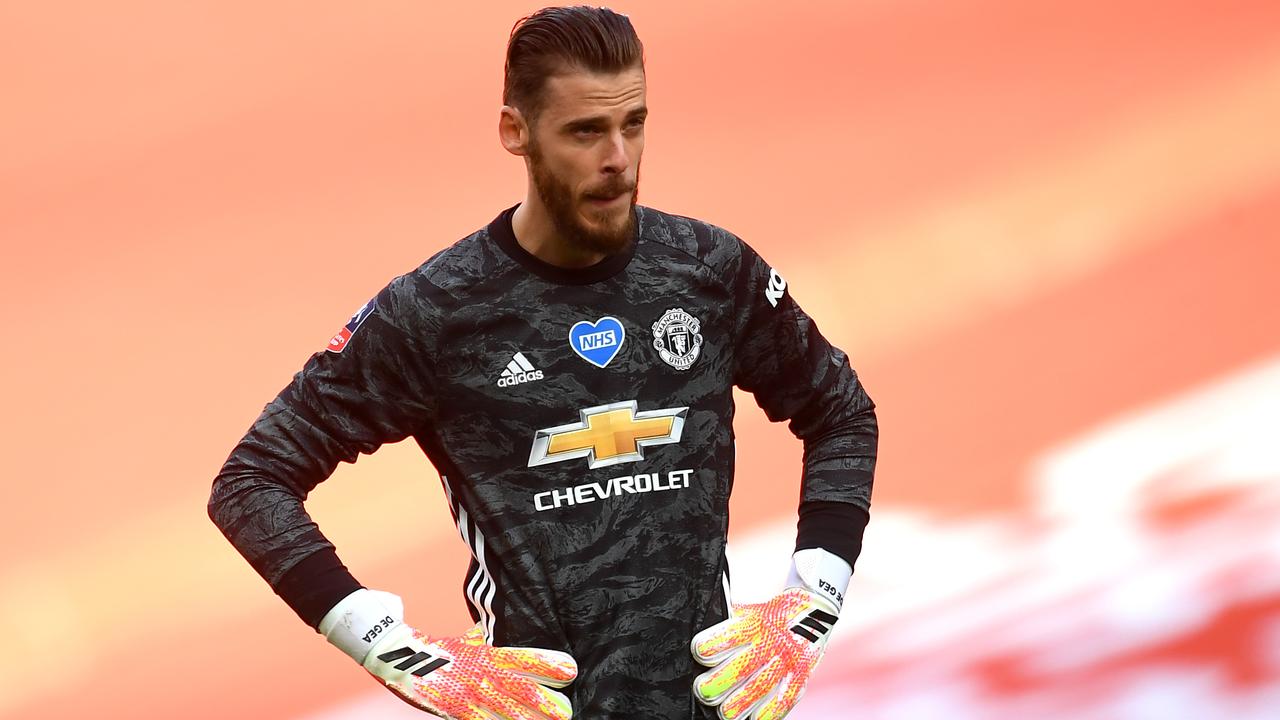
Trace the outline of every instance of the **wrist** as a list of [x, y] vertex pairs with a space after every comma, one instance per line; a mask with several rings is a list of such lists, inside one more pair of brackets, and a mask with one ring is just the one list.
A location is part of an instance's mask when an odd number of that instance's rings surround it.
[[403, 603], [399, 597], [390, 593], [361, 588], [343, 598], [321, 620], [317, 630], [330, 642], [362, 666], [375, 645], [398, 626], [403, 625]]
[[793, 553], [792, 563], [785, 587], [801, 587], [831, 603], [838, 614], [841, 608], [852, 574], [851, 565], [839, 556], [820, 548], [807, 548]]
[[315, 630], [326, 612], [348, 595], [362, 587], [341, 562], [333, 548], [325, 548], [305, 558], [282, 576], [273, 586], [273, 591], [305, 622]]

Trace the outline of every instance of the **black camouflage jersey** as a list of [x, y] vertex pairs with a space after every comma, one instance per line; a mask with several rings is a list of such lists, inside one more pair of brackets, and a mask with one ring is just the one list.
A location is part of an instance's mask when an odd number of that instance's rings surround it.
[[303, 508], [302, 501], [339, 463], [412, 436], [440, 473], [454, 516], [473, 556], [463, 587], [467, 603], [492, 643], [560, 649], [576, 658], [581, 674], [566, 691], [580, 718], [713, 718], [716, 712], [694, 702], [690, 684], [701, 669], [688, 651], [693, 634], [727, 617], [725, 547], [734, 474], [733, 385], [751, 392], [772, 421], [786, 420], [804, 444], [802, 499], [868, 506], [876, 451], [874, 408], [842, 351], [830, 345], [792, 299], [784, 279], [736, 236], [711, 224], [637, 206], [637, 237], [627, 250], [586, 269], [566, 270], [542, 262], [519, 247], [510, 228], [513, 209], [385, 286], [267, 407], [226, 462], [214, 485], [209, 512], [245, 558], [273, 585], [308, 555], [332, 548]]

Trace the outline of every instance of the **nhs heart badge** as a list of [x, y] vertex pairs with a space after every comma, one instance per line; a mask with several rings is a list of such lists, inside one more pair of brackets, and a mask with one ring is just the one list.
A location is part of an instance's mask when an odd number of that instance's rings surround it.
[[571, 327], [569, 335], [569, 343], [574, 352], [589, 363], [601, 368], [606, 367], [616, 356], [620, 350], [625, 338], [625, 329], [619, 320], [611, 316], [605, 316], [594, 322], [580, 320]]

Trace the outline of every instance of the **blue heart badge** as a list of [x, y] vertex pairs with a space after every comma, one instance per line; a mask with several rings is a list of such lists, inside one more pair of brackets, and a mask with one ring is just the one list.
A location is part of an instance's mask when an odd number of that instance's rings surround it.
[[571, 327], [569, 335], [569, 344], [576, 354], [588, 362], [602, 369], [610, 363], [621, 349], [625, 336], [625, 329], [619, 320], [611, 316], [605, 316], [595, 322], [579, 321]]

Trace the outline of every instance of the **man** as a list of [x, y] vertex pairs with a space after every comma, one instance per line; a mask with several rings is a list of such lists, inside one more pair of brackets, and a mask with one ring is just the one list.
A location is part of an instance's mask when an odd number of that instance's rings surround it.
[[[830, 345], [792, 299], [783, 278], [737, 237], [713, 225], [636, 205], [647, 108], [642, 48], [628, 19], [605, 8], [547, 8], [517, 23], [509, 40], [499, 132], [503, 148], [525, 160], [529, 181], [525, 201], [380, 290], [264, 410], [215, 479], [209, 514], [240, 552], [300, 616], [409, 703], [444, 718], [779, 718], [795, 705], [836, 621], [866, 525], [878, 435], [873, 407], [843, 353]], [[476, 627], [459, 638], [429, 636], [406, 624], [398, 596], [361, 587], [304, 510], [302, 500], [342, 462], [412, 435], [438, 470], [456, 521], [473, 555], [464, 590]], [[734, 459], [732, 386], [750, 390], [771, 420], [786, 420], [805, 446], [797, 550], [786, 591], [764, 604], [732, 606], [724, 551]]]

